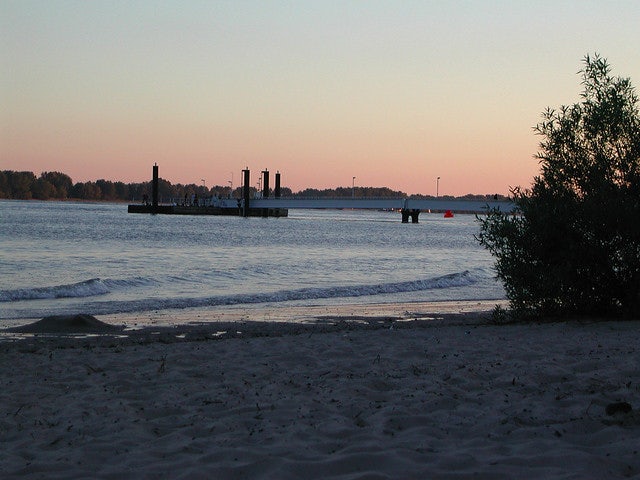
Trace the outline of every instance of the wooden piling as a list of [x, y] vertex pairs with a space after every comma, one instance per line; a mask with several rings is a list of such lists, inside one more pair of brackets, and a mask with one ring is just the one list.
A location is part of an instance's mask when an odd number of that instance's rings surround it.
[[158, 182], [159, 184], [158, 177], [158, 166], [156, 162], [153, 167], [152, 191], [152, 208], [154, 212], [158, 210]]
[[250, 199], [250, 172], [248, 168], [242, 170], [243, 176], [243, 197], [244, 201], [243, 210], [243, 217], [249, 217]]
[[264, 198], [268, 198], [269, 196], [269, 192], [270, 188], [269, 183], [269, 174], [268, 170], [265, 169], [262, 173], [263, 179], [263, 188], [262, 197]]
[[281, 188], [280, 184], [281, 180], [280, 172], [276, 172], [275, 177], [274, 197], [279, 198], [281, 197]]

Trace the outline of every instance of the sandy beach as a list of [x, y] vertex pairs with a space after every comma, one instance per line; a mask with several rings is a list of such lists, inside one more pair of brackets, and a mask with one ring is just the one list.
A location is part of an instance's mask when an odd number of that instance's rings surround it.
[[6, 478], [189, 478], [247, 479], [330, 478], [342, 479], [423, 478], [640, 478], [640, 321], [593, 322], [579, 321], [498, 325], [492, 323], [489, 304], [456, 303], [306, 308], [215, 312], [172, 312], [198, 323], [177, 328], [170, 318], [153, 316], [99, 318], [107, 323], [137, 328], [100, 335], [35, 333], [3, 336], [0, 342], [0, 477]]

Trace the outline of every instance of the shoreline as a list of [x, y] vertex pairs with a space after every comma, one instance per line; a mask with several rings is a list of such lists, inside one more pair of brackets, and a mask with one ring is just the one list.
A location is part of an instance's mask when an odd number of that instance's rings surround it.
[[[493, 308], [497, 305], [506, 308], [507, 300], [475, 300], [471, 301], [451, 301], [357, 304], [294, 306], [283, 304], [263, 304], [215, 307], [207, 307], [99, 315], [94, 318], [106, 324], [102, 332], [93, 329], [91, 337], [105, 337], [134, 338], [138, 341], [143, 338], [154, 339], [153, 335], [163, 334], [163, 342], [173, 338], [221, 336], [229, 336], [231, 330], [239, 332], [237, 336], [243, 335], [256, 336], [265, 332], [286, 334], [320, 326], [326, 329], [332, 326], [378, 328], [388, 327], [393, 324], [411, 322], [416, 323], [441, 321], [447, 323], [476, 323], [490, 320]], [[0, 332], [0, 342], [23, 340], [28, 338], [53, 341], [58, 337], [62, 340], [80, 339], [87, 336], [80, 330], [77, 334], [65, 328], [58, 333], [47, 331], [20, 333], [15, 331], [39, 323], [41, 318], [7, 320]], [[108, 327], [120, 327], [116, 333]]]
[[119, 314], [101, 316], [102, 320], [115, 325], [124, 324], [131, 328], [142, 326], [174, 326], [223, 322], [260, 321], [286, 323], [312, 323], [321, 320], [355, 318], [392, 318], [396, 320], [419, 319], [432, 319], [442, 315], [469, 314], [490, 314], [495, 305], [507, 306], [507, 300], [475, 300], [463, 301], [455, 300], [450, 301], [380, 303], [343, 303], [336, 305], [289, 305], [285, 303], [256, 304], [235, 306], [205, 307]]

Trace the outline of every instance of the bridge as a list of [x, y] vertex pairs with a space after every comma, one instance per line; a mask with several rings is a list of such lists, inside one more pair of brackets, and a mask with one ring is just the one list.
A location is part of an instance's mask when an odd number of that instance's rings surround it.
[[515, 206], [510, 202], [494, 200], [479, 201], [448, 199], [396, 198], [319, 198], [315, 199], [309, 198], [283, 197], [250, 198], [249, 202], [250, 208], [267, 209], [360, 209], [397, 210], [402, 213], [402, 222], [407, 223], [410, 217], [413, 223], [418, 223], [418, 216], [421, 211], [448, 211], [454, 213], [479, 213], [486, 212], [490, 209], [497, 208], [505, 212], [511, 212]]

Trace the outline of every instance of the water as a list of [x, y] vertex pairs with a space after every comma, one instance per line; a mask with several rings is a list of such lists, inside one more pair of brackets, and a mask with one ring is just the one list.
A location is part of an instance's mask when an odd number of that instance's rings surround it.
[[446, 220], [439, 214], [420, 214], [420, 224], [402, 224], [397, 212], [290, 210], [288, 218], [255, 218], [127, 214], [126, 205], [22, 201], [0, 201], [0, 321], [24, 318], [40, 318], [47, 315], [76, 313], [105, 314], [157, 311], [178, 308], [279, 304], [292, 306], [427, 301], [504, 299], [504, 289], [495, 279], [492, 257], [473, 240], [479, 227], [473, 215], [460, 215]]

